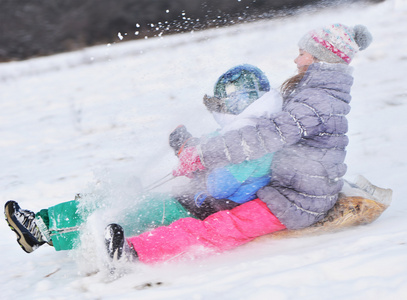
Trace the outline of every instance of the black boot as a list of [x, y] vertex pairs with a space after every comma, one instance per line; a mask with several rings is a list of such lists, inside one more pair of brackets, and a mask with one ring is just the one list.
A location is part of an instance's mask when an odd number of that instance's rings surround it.
[[111, 224], [106, 227], [105, 232], [105, 243], [108, 254], [110, 258], [114, 261], [133, 261], [137, 259], [137, 255], [134, 249], [129, 247], [125, 239], [124, 234], [124, 230], [120, 225], [116, 224]]
[[5, 205], [5, 214], [6, 220], [10, 228], [16, 233], [17, 237], [17, 241], [25, 252], [30, 253], [37, 249], [40, 246], [47, 242], [45, 238], [39, 229], [35, 221], [35, 216], [34, 212], [27, 210], [21, 209], [17, 202], [13, 201], [8, 201]]

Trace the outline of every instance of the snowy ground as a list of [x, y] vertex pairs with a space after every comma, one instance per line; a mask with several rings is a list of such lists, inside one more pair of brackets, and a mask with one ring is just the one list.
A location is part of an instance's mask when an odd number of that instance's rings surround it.
[[[87, 245], [88, 254], [84, 256], [77, 252], [56, 252], [47, 245], [28, 255], [19, 248], [5, 222], [0, 222], [1, 249], [0, 280], [1, 299], [78, 299], [386, 299], [407, 299], [407, 220], [406, 182], [407, 169], [407, 126], [404, 121], [407, 114], [407, 4], [396, 0], [366, 7], [350, 6], [344, 8], [303, 14], [298, 17], [259, 22], [220, 29], [90, 48], [77, 52], [0, 65], [0, 199], [2, 203], [14, 198], [24, 207], [35, 211], [73, 198], [77, 192], [91, 191], [123, 200], [138, 192], [140, 182], [144, 187], [165, 175], [177, 164], [167, 143], [168, 133], [182, 122], [196, 135], [211, 131], [216, 125], [201, 103], [203, 94], [212, 92], [213, 83], [221, 73], [236, 64], [250, 63], [263, 68], [275, 88], [295, 72], [296, 43], [305, 32], [314, 27], [336, 22], [352, 25], [363, 23], [370, 29], [375, 39], [374, 43], [353, 61], [355, 67], [352, 108], [349, 118], [348, 180], [361, 173], [378, 186], [393, 188], [394, 194], [392, 206], [375, 223], [334, 234], [312, 237], [253, 243], [230, 252], [199, 260], [155, 266], [135, 265], [133, 272], [110, 283], [102, 273], [86, 276], [96, 268], [88, 253], [98, 255], [103, 251], [98, 243]], [[158, 283], [150, 287], [144, 285], [149, 282]]]

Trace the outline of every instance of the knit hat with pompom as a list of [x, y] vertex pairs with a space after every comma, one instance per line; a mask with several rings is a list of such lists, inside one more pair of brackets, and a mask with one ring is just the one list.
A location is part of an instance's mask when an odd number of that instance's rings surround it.
[[357, 25], [353, 27], [349, 27], [342, 24], [333, 24], [322, 28], [311, 31], [301, 38], [298, 44], [299, 48], [309, 53], [319, 60], [324, 62], [333, 63], [342, 63], [349, 64], [358, 51], [366, 49], [372, 41], [372, 36], [366, 27], [362, 25]]

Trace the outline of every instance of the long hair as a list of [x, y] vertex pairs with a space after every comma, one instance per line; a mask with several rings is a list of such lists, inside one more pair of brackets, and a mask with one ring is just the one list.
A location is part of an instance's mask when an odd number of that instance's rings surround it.
[[[303, 78], [309, 66], [307, 66], [307, 68], [301, 72], [284, 81], [280, 88], [280, 91], [284, 99], [294, 92], [297, 87], [299, 83]], [[314, 57], [313, 57], [313, 62], [311, 63], [316, 63], [322, 61], [318, 59]]]
[[299, 83], [303, 78], [305, 74], [305, 72], [302, 72], [295, 75], [288, 79], [281, 85], [280, 90], [283, 97], [284, 98], [288, 97], [292, 92], [294, 92], [297, 87]]

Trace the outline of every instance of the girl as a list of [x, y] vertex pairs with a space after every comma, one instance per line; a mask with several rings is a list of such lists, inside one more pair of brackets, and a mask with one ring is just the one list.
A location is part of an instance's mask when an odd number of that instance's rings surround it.
[[283, 83], [282, 90], [284, 99], [282, 112], [270, 116], [257, 119], [255, 126], [250, 125], [201, 142], [182, 151], [179, 156], [179, 166], [176, 172], [180, 175], [187, 175], [198, 169], [239, 163], [243, 161], [256, 159], [268, 153], [274, 153], [270, 183], [257, 192], [258, 198], [241, 205], [229, 211], [220, 211], [202, 221], [191, 218], [181, 219], [166, 227], [160, 227], [147, 233], [125, 239], [123, 231], [118, 224], [111, 224], [106, 229], [106, 239], [107, 251], [112, 258], [120, 259], [137, 256], [141, 262], [157, 262], [167, 260], [202, 246], [217, 251], [222, 251], [234, 248], [250, 241], [256, 237], [283, 229], [300, 229], [311, 225], [322, 219], [338, 199], [338, 194], [344, 184], [342, 178], [347, 171], [344, 162], [348, 140], [346, 135], [348, 127], [346, 116], [350, 110], [350, 90], [353, 83], [352, 70], [349, 64], [357, 52], [368, 47], [372, 39], [368, 30], [362, 25], [351, 27], [340, 24], [333, 24], [307, 33], [299, 42], [299, 54], [295, 61], [299, 74]]
[[[187, 217], [203, 219], [212, 214], [219, 211], [233, 208], [256, 197], [255, 192], [270, 181], [269, 176], [272, 154], [267, 153], [258, 159], [220, 168], [210, 169], [189, 174], [191, 181], [181, 192], [174, 195], [143, 195], [132, 207], [127, 209], [121, 218], [121, 222], [129, 234], [139, 234], [161, 225], [168, 225], [176, 220]], [[228, 128], [238, 128], [248, 124], [255, 124], [254, 120], [262, 116], [269, 116], [274, 112], [281, 111], [282, 99], [278, 93], [270, 90], [270, 86], [267, 78], [262, 71], [252, 65], [240, 65], [229, 70], [221, 76], [216, 84], [214, 97], [205, 96], [205, 104], [222, 126], [219, 132]], [[30, 253], [46, 242], [53, 246], [57, 250], [71, 250], [79, 243], [80, 227], [95, 209], [77, 200], [65, 202], [40, 211], [36, 214], [30, 211], [21, 209], [16, 201], [8, 201], [5, 206], [6, 219], [12, 229], [18, 235], [18, 242], [25, 252]], [[177, 152], [185, 153], [196, 140], [181, 126], [170, 134], [170, 145]], [[99, 201], [96, 206], [101, 207], [103, 201]], [[180, 175], [182, 173], [174, 172], [174, 175]], [[219, 134], [215, 132], [212, 136]]]

